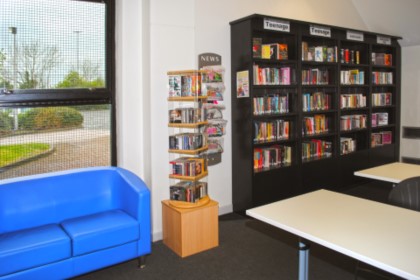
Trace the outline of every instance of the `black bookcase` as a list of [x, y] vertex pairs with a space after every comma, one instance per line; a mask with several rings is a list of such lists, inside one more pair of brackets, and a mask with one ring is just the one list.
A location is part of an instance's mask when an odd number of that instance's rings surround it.
[[[232, 126], [233, 211], [241, 212], [249, 208], [322, 188], [339, 191], [359, 183], [363, 180], [354, 176], [354, 171], [398, 160], [399, 156], [400, 112], [400, 49], [398, 37], [339, 27], [254, 14], [231, 23]], [[248, 77], [248, 95], [237, 94], [237, 72]], [[280, 131], [286, 131], [286, 135], [272, 136]], [[286, 110], [278, 111], [273, 108], [286, 106]], [[287, 46], [287, 57], [283, 50]]]

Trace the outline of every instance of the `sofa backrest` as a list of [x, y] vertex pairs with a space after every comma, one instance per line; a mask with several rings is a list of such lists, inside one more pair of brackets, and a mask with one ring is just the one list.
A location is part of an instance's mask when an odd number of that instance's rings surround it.
[[100, 168], [86, 168], [60, 172], [56, 172], [17, 178], [0, 181], [0, 234], [6, 232], [29, 228], [52, 223], [58, 223], [66, 219], [92, 214], [103, 211], [113, 209], [119, 204], [116, 200], [119, 196], [113, 194], [114, 186], [121, 182], [120, 174], [112, 167], [102, 167]]

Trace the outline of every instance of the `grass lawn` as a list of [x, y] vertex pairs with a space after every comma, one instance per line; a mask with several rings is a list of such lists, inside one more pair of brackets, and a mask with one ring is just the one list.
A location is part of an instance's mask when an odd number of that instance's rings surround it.
[[19, 161], [25, 159], [38, 155], [50, 149], [50, 145], [42, 143], [31, 143], [27, 144], [22, 144], [8, 145], [0, 146], [0, 168], [5, 166]]

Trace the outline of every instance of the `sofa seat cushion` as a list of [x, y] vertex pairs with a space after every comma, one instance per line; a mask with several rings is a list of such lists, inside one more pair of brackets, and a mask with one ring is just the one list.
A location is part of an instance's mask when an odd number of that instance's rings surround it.
[[91, 215], [70, 219], [62, 222], [62, 226], [72, 240], [73, 257], [104, 249], [127, 243], [139, 239], [139, 223], [132, 217], [121, 210], [112, 210]]
[[62, 229], [59, 225], [52, 224], [8, 233], [0, 234], [0, 276], [47, 264], [68, 258], [71, 256], [71, 241], [67, 234]]

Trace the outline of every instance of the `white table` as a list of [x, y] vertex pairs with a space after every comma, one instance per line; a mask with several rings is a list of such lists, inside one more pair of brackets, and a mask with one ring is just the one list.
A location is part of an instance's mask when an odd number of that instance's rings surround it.
[[420, 165], [397, 162], [392, 163], [379, 166], [358, 171], [355, 172], [354, 175], [357, 176], [384, 181], [390, 182], [396, 184], [397, 184], [406, 179], [413, 177], [420, 176]]
[[[407, 279], [420, 279], [420, 212], [405, 209], [351, 196], [324, 190], [319, 190], [310, 193], [247, 210], [247, 215], [294, 234], [307, 241], [316, 243], [391, 273]], [[299, 258], [299, 280], [309, 279], [307, 267], [309, 249], [304, 246], [307, 242], [301, 243]]]

